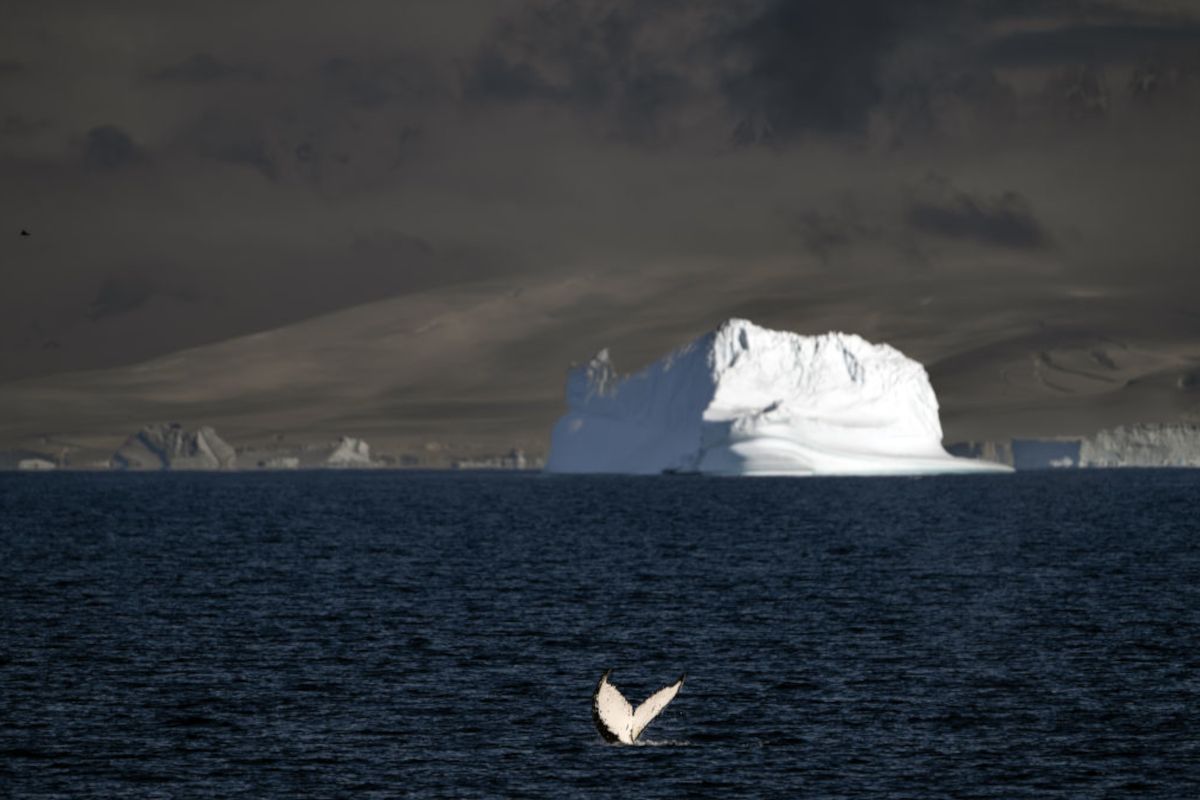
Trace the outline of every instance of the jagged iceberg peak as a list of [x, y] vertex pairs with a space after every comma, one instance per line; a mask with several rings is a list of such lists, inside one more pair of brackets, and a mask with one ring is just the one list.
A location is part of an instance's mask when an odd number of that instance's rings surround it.
[[732, 319], [635, 374], [618, 378], [607, 350], [571, 372], [568, 381], [568, 412], [554, 429], [548, 471], [648, 473], [679, 470], [736, 474], [791, 474], [955, 471], [978, 468], [974, 463], [951, 458], [943, 451], [936, 398], [923, 367], [888, 345], [875, 345], [854, 334], [837, 333], [809, 336], [763, 328], [743, 319]]
[[835, 332], [811, 336], [767, 329], [742, 319], [732, 319], [700, 341], [711, 339], [706, 345], [716, 388], [713, 404], [721, 408], [774, 410], [784, 405], [811, 404], [825, 409], [846, 408], [878, 403], [899, 390], [928, 412], [913, 418], [924, 423], [921, 430], [940, 439], [942, 433], [937, 414], [937, 402], [923, 366], [887, 344], [872, 344], [858, 335]]
[[568, 376], [567, 393], [568, 404], [572, 406], [586, 404], [591, 397], [607, 395], [610, 390], [615, 388], [618, 378], [610, 358], [609, 352], [606, 347], [585, 364], [572, 368]]

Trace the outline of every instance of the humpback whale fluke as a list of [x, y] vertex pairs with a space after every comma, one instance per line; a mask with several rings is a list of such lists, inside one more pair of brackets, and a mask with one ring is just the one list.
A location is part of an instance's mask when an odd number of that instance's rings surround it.
[[593, 698], [593, 720], [601, 736], [610, 743], [619, 742], [625, 744], [633, 744], [643, 731], [677, 695], [686, 677], [686, 673], [673, 683], [657, 691], [634, 709], [617, 688], [607, 681], [613, 669], [605, 670], [598, 683]]

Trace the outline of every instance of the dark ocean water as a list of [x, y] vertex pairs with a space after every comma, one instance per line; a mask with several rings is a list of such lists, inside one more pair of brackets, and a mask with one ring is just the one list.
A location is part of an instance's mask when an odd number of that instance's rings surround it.
[[[848, 797], [961, 798], [1200, 797], [1200, 471], [1111, 471], [904, 479], [565, 478], [495, 474], [0, 475], [0, 797], [306, 798], [311, 797]], [[635, 703], [686, 669], [689, 677], [680, 695], [634, 747], [605, 745], [592, 727], [589, 696], [606, 667]]]

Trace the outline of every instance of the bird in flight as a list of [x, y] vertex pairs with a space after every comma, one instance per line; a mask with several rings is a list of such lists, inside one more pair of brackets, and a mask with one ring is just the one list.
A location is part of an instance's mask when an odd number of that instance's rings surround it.
[[633, 744], [645, 729], [676, 696], [683, 684], [687, 674], [681, 675], [677, 681], [657, 691], [634, 709], [617, 688], [607, 681], [613, 670], [609, 669], [601, 676], [593, 697], [593, 720], [600, 734], [607, 742], [614, 743]]

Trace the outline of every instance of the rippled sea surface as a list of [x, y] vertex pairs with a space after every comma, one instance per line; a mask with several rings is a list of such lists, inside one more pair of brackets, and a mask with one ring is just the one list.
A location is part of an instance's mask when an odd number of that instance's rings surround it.
[[[0, 794], [9, 797], [722, 797], [1200, 797], [1200, 471], [1111, 471], [899, 479], [570, 478], [529, 475], [362, 473], [186, 475], [0, 475]], [[597, 678], [611, 666], [614, 681], [635, 703], [686, 670], [685, 688], [635, 747], [607, 746], [591, 727], [590, 698]]]

